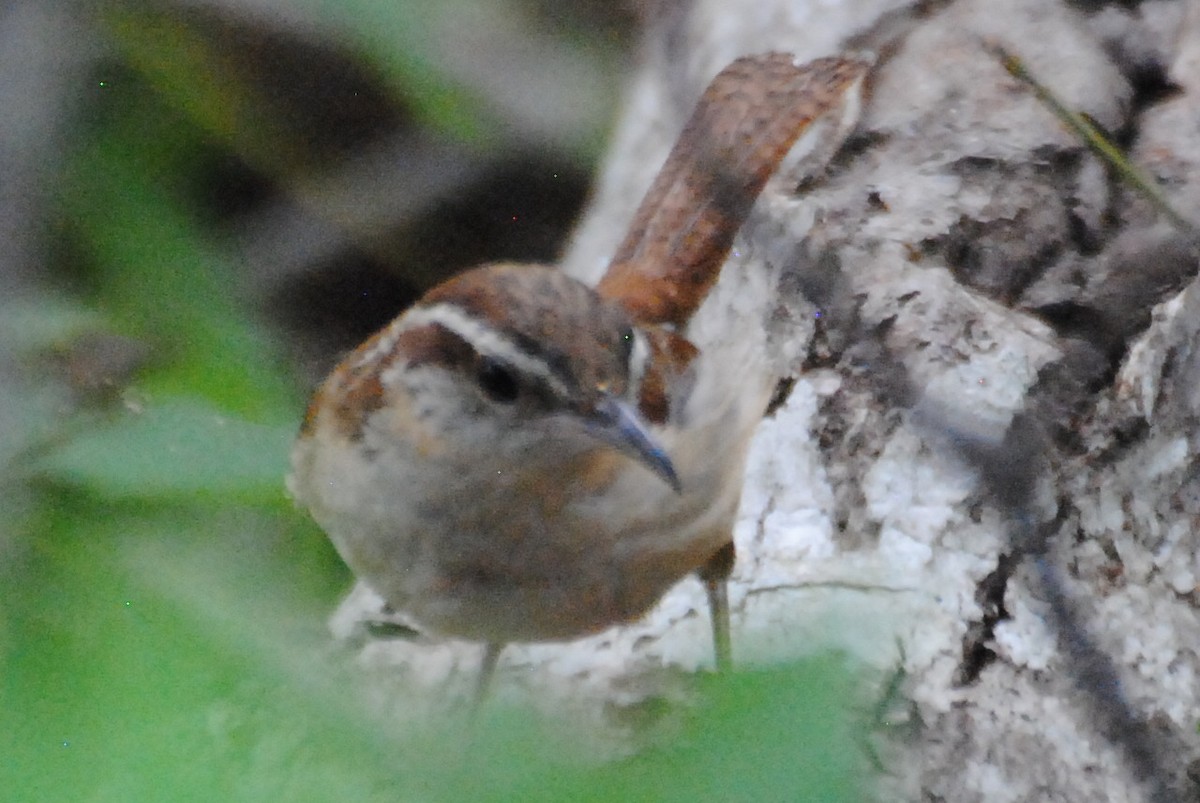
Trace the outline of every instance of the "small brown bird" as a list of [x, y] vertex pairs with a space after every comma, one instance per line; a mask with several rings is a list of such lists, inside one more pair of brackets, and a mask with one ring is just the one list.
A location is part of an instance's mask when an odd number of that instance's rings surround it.
[[843, 134], [855, 123], [867, 61], [829, 57], [798, 66], [788, 53], [739, 58], [712, 80], [643, 202], [606, 274], [594, 290], [552, 267], [499, 264], [480, 267], [439, 285], [345, 359], [316, 392], [292, 455], [291, 491], [329, 535], [347, 564], [389, 603], [437, 633], [486, 643], [482, 689], [505, 642], [570, 639], [638, 618], [683, 576], [697, 572], [709, 591], [717, 666], [731, 664], [726, 582], [734, 562], [732, 534], [749, 439], [766, 406], [769, 382], [741, 383], [736, 347], [700, 351], [687, 338], [690, 321], [718, 277], [736, 234], [772, 172], [816, 122], [832, 124]]

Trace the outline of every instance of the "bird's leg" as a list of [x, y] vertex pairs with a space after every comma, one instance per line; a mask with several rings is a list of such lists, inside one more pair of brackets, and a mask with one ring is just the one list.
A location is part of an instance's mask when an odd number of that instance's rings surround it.
[[714, 658], [717, 671], [724, 674], [732, 669], [732, 654], [730, 628], [730, 616], [728, 594], [728, 579], [732, 572], [735, 559], [734, 543], [730, 541], [710, 557], [706, 564], [697, 571], [705, 586], [709, 606], [713, 637]]

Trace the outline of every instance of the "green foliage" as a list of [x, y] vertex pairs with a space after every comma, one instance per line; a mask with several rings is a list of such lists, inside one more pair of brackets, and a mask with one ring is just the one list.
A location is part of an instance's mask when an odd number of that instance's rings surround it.
[[[620, 801], [749, 801], [786, 800], [827, 802], [864, 800], [863, 750], [855, 741], [855, 721], [847, 706], [856, 693], [853, 669], [836, 657], [826, 656], [768, 671], [741, 671], [727, 677], [711, 676], [699, 679], [704, 702], [691, 713], [672, 742], [615, 764], [587, 770], [546, 760], [554, 757], [545, 738], [529, 739], [537, 731], [501, 716], [487, 721], [481, 755], [488, 760], [488, 772], [460, 782], [457, 799]], [[496, 767], [503, 768], [504, 793], [495, 795]], [[501, 737], [516, 731], [518, 739]]]
[[115, 422], [89, 427], [37, 462], [40, 474], [77, 487], [83, 487], [104, 498], [115, 500], [133, 499], [156, 500], [209, 497], [231, 499], [280, 497], [280, 477], [295, 430], [293, 425], [263, 425], [227, 414], [214, 407], [194, 401], [169, 398], [136, 414], [122, 415]]

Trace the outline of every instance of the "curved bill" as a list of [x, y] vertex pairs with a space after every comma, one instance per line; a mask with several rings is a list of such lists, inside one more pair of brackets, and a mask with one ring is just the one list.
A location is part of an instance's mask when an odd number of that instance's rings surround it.
[[588, 416], [588, 433], [597, 439], [641, 463], [663, 479], [678, 493], [682, 490], [679, 480], [671, 460], [650, 434], [637, 412], [625, 401], [606, 394], [595, 406]]

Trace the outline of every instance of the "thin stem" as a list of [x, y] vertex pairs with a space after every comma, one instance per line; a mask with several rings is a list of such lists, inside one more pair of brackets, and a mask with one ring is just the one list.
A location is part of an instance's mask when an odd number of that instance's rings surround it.
[[1050, 89], [1034, 77], [1022, 60], [997, 43], [988, 41], [985, 45], [1000, 62], [1009, 74], [1031, 88], [1039, 100], [1051, 110], [1060, 121], [1079, 137], [1086, 146], [1117, 171], [1121, 178], [1140, 192], [1175, 225], [1184, 231], [1193, 233], [1197, 231], [1196, 225], [1184, 217], [1173, 208], [1157, 186], [1140, 170], [1085, 116], [1066, 107]]

